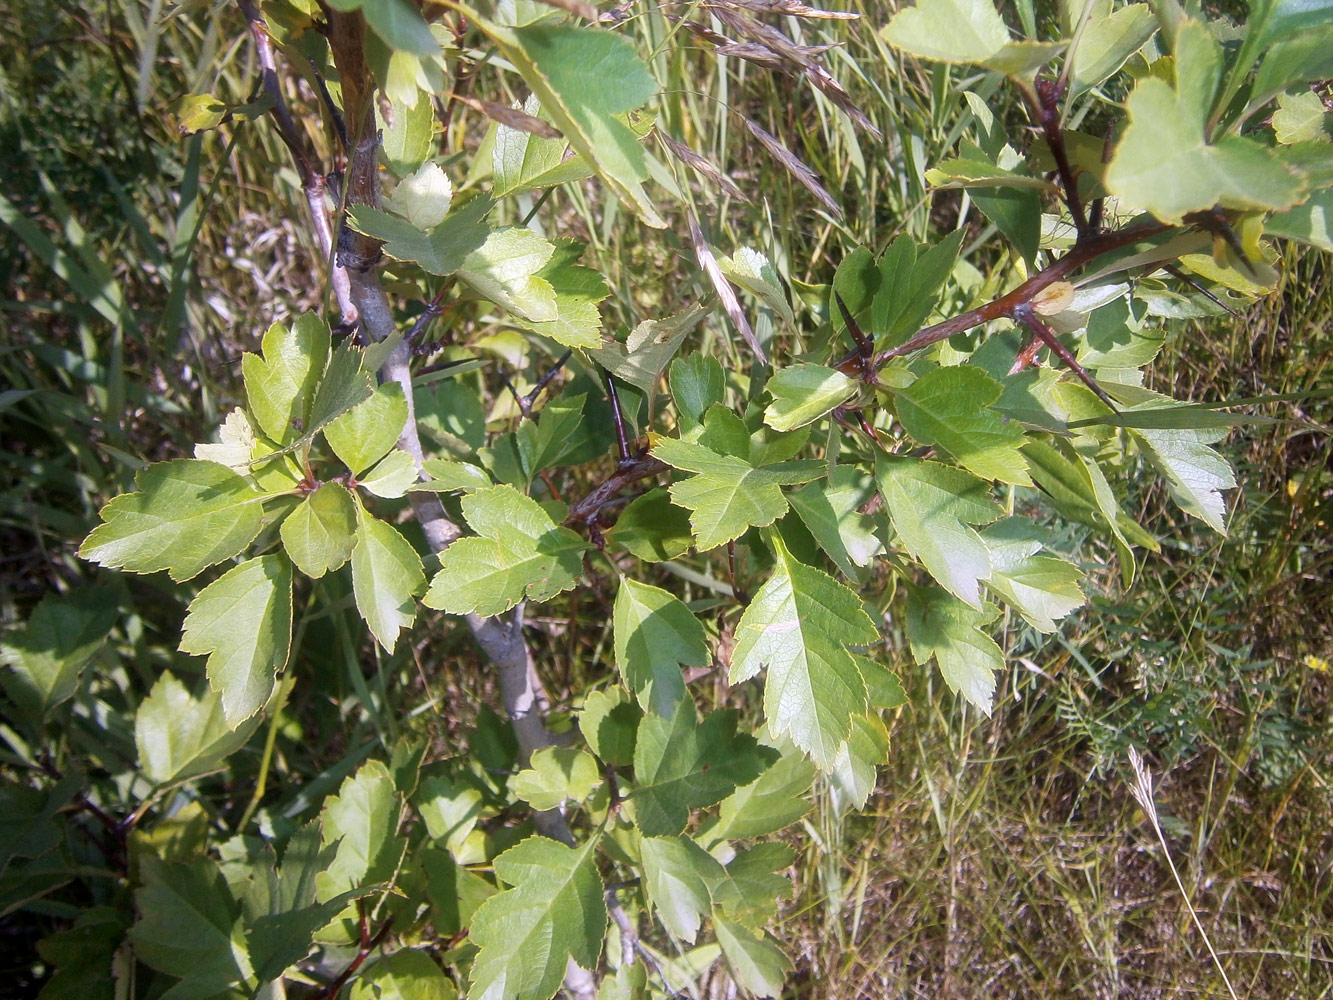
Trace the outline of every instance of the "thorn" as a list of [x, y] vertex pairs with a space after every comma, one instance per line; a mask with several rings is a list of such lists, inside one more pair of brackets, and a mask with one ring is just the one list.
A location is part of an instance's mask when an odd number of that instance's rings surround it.
[[1026, 326], [1048, 347], [1056, 354], [1069, 370], [1075, 374], [1091, 391], [1115, 413], [1119, 412], [1118, 406], [1091, 376], [1062, 342], [1052, 328], [1036, 315], [1030, 304], [1024, 303], [1014, 308], [1012, 315], [1016, 321]]

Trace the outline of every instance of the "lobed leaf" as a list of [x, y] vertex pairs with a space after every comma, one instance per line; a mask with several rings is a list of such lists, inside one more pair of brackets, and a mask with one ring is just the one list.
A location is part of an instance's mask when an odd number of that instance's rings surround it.
[[595, 839], [576, 849], [541, 836], [532, 836], [495, 858], [496, 876], [513, 887], [488, 898], [474, 913], [469, 937], [479, 949], [472, 968], [469, 995], [474, 1000], [549, 1000], [559, 988], [569, 959], [586, 968], [596, 968], [607, 923], [604, 888], [595, 863]]
[[291, 563], [281, 555], [272, 554], [248, 560], [236, 566], [203, 589], [190, 604], [180, 644], [181, 652], [207, 656], [207, 672], [210, 686], [220, 694], [226, 723], [233, 729], [264, 706], [272, 691], [275, 677], [286, 665], [290, 649], [292, 621], [292, 586]]
[[682, 601], [664, 590], [623, 577], [614, 605], [613, 622], [615, 658], [626, 684], [636, 695], [643, 709], [670, 717], [686, 694], [682, 666], [708, 666], [712, 658], [702, 625]]
[[635, 788], [632, 799], [639, 828], [646, 836], [677, 836], [684, 830], [691, 810], [712, 805], [729, 795], [736, 787], [754, 781], [777, 754], [758, 745], [752, 736], [736, 733], [737, 714], [731, 710], [715, 711], [699, 722], [692, 700], [684, 699], [671, 717], [648, 713], [639, 724], [634, 755]]
[[468, 493], [462, 500], [463, 516], [479, 536], [456, 540], [441, 556], [440, 567], [424, 599], [425, 605], [455, 614], [474, 613], [487, 616], [501, 614], [525, 599], [544, 601], [574, 586], [582, 570], [583, 539], [571, 530], [557, 526], [539, 504], [506, 484]]
[[1024, 440], [1023, 429], [989, 407], [1000, 398], [1002, 385], [982, 370], [970, 364], [933, 369], [906, 387], [894, 391], [898, 415], [906, 431], [921, 444], [935, 446], [949, 453], [963, 466], [981, 478], [1021, 485], [1031, 485], [1026, 462], [1019, 450]]
[[283, 520], [279, 531], [284, 551], [300, 571], [312, 579], [318, 579], [328, 572], [338, 569], [349, 559], [356, 542], [356, 504], [351, 494], [341, 483], [327, 482], [303, 499], [300, 505]]
[[987, 602], [974, 609], [942, 591], [910, 591], [907, 618], [907, 630], [910, 647], [917, 664], [924, 664], [933, 657], [949, 687], [987, 715], [991, 714], [996, 672], [1003, 668], [1003, 655], [998, 644], [980, 628], [997, 618], [998, 610]]
[[138, 472], [135, 481], [139, 491], [115, 497], [99, 511], [103, 522], [89, 534], [80, 547], [79, 556], [109, 568], [118, 568], [137, 573], [150, 573], [166, 569], [176, 582], [191, 579], [206, 568], [239, 554], [257, 535], [263, 523], [262, 501], [271, 495], [257, 490], [246, 478], [215, 462], [183, 459], [154, 464]]
[[979, 610], [982, 606], [979, 583], [990, 576], [991, 568], [988, 549], [973, 527], [996, 520], [1000, 514], [985, 482], [960, 469], [917, 459], [882, 456], [877, 462], [876, 475], [894, 528], [907, 551], [921, 562], [939, 583], [967, 604]]
[[354, 599], [358, 609], [381, 646], [392, 653], [400, 630], [411, 626], [415, 618], [415, 599], [426, 583], [420, 557], [408, 541], [391, 525], [370, 516], [358, 502], [356, 540], [351, 556]]
[[776, 563], [773, 574], [755, 595], [737, 626], [730, 673], [732, 683], [747, 680], [766, 667], [764, 713], [771, 733], [787, 736], [823, 770], [829, 770], [842, 743], [848, 738], [851, 717], [868, 709], [868, 690], [848, 645], [864, 645], [875, 641], [879, 634], [856, 594], [826, 574], [795, 559], [778, 537], [774, 539]]

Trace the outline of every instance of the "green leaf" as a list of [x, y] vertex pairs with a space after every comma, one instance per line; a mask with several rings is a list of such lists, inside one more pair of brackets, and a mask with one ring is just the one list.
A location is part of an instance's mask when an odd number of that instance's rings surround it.
[[644, 709], [669, 717], [686, 694], [682, 670], [683, 666], [707, 666], [712, 659], [702, 626], [685, 604], [667, 591], [623, 577], [614, 605], [613, 618], [615, 657], [626, 685], [635, 693]]
[[829, 776], [836, 809], [840, 811], [850, 807], [863, 810], [875, 786], [877, 766], [886, 763], [889, 749], [889, 734], [881, 718], [876, 714], [860, 714], [852, 717], [850, 738], [842, 746]]
[[1109, 371], [1138, 369], [1150, 363], [1158, 354], [1165, 340], [1165, 334], [1161, 330], [1141, 328], [1131, 322], [1128, 298], [1121, 298], [1094, 311], [1088, 319], [1086, 333], [1076, 355], [1080, 363], [1094, 371]]
[[37, 943], [37, 952], [48, 967], [54, 969], [39, 995], [42, 1000], [116, 1000], [116, 956], [128, 928], [128, 916], [109, 906], [95, 906], [81, 912], [71, 927], [47, 936]]
[[[385, 122], [378, 103], [375, 108], [378, 127], [382, 130], [381, 150], [385, 160], [395, 175], [405, 177], [418, 170], [431, 155], [434, 137], [435, 112], [430, 93], [418, 92], [414, 103], [410, 105], [399, 102], [393, 103], [390, 120]], [[405, 212], [408, 218], [412, 219], [413, 212]]]
[[555, 252], [535, 277], [548, 283], [555, 294], [556, 317], [539, 321], [537, 317], [530, 317], [527, 325], [533, 332], [550, 338], [567, 347], [593, 349], [601, 344], [601, 316], [597, 304], [608, 297], [610, 289], [602, 275], [596, 270], [577, 264], [586, 245], [567, 238], [554, 241]]
[[439, 45], [415, 5], [408, 0], [331, 0], [331, 6], [342, 11], [361, 10], [370, 29], [391, 49], [420, 56], [436, 55], [440, 50]]
[[992, 570], [988, 585], [1020, 612], [1034, 628], [1047, 633], [1056, 631], [1056, 620], [1062, 619], [1086, 601], [1079, 585], [1084, 573], [1076, 566], [1059, 558], [1038, 555], [1042, 548], [1041, 535], [1027, 518], [1007, 518], [988, 527], [981, 533], [989, 549]]
[[350, 1000], [457, 1000], [457, 989], [453, 982], [425, 952], [406, 948], [381, 957], [354, 979], [348, 996]]
[[415, 803], [418, 813], [425, 822], [429, 836], [444, 845], [450, 853], [456, 856], [460, 854], [481, 816], [484, 805], [483, 788], [469, 775], [447, 775], [433, 774], [422, 780]]
[[860, 580], [863, 575], [862, 568], [868, 566], [884, 549], [884, 544], [877, 532], [878, 519], [860, 512], [876, 490], [871, 477], [850, 466], [838, 466], [826, 483], [811, 483], [789, 494], [788, 501], [824, 553], [830, 557], [842, 572], [853, 579]]
[[818, 769], [804, 756], [792, 752], [784, 755], [755, 781], [739, 788], [721, 803], [718, 823], [706, 831], [710, 842], [756, 838], [784, 829], [807, 814], [813, 806], [808, 795]]
[[[352, 345], [352, 338], [348, 338], [333, 353], [316, 390], [302, 440], [310, 440], [329, 423], [371, 396], [374, 390], [371, 373], [366, 366], [367, 353]], [[371, 345], [373, 350], [383, 345]]]
[[813, 422], [848, 400], [857, 390], [858, 382], [840, 371], [816, 364], [800, 363], [778, 371], [766, 386], [773, 399], [764, 413], [765, 423], [779, 431], [789, 431]]
[[776, 562], [773, 574], [757, 593], [738, 623], [730, 673], [732, 683], [748, 679], [767, 666], [764, 702], [766, 720], [774, 735], [786, 735], [822, 769], [827, 771], [849, 733], [850, 716], [867, 711], [868, 697], [864, 680], [847, 645], [864, 645], [875, 641], [879, 634], [857, 595], [825, 573], [801, 563], [790, 554], [779, 538], [774, 538]]
[[316, 903], [319, 878], [335, 855], [334, 845], [321, 845], [320, 823], [312, 821], [291, 836], [283, 853], [281, 867], [276, 867], [271, 846], [266, 845], [253, 864], [250, 877], [232, 884], [232, 890], [240, 895], [247, 929], [246, 941], [256, 976], [261, 983], [279, 980], [285, 971], [308, 954], [313, 936], [331, 921], [353, 899], [378, 891], [374, 886], [342, 893], [320, 904]]
[[525, 421], [515, 434], [499, 437], [492, 447], [478, 450], [482, 459], [499, 479], [512, 479], [517, 485], [528, 486], [541, 472], [557, 467], [583, 446], [586, 422], [584, 411], [587, 396], [580, 394], [575, 396], [563, 395], [549, 402], [541, 409], [540, 422]]
[[280, 535], [285, 552], [300, 571], [314, 580], [341, 567], [349, 558], [356, 542], [356, 505], [350, 492], [339, 482], [327, 482], [306, 497], [296, 509], [282, 521]]
[[559, 988], [569, 959], [586, 969], [596, 968], [607, 923], [603, 885], [594, 860], [595, 839], [576, 850], [541, 836], [532, 836], [495, 858], [495, 875], [514, 887], [489, 898], [473, 915], [470, 938], [480, 948], [472, 968], [470, 1000], [549, 1000]]
[[609, 30], [589, 32], [575, 25], [535, 25], [507, 31], [481, 20], [480, 25], [495, 41], [537, 96], [545, 113], [578, 153], [595, 166], [603, 181], [648, 225], [661, 229], [665, 224], [640, 185], [648, 176], [648, 160], [634, 130], [619, 117], [643, 106], [658, 91], [655, 80], [629, 40]]
[[233, 729], [264, 706], [272, 691], [275, 675], [286, 666], [290, 648], [292, 620], [291, 562], [277, 554], [251, 559], [239, 564], [202, 590], [190, 604], [180, 644], [181, 652], [208, 656], [207, 669], [210, 686], [220, 693], [225, 719]]
[[1252, 20], [1249, 31], [1256, 36], [1255, 41], [1262, 46], [1327, 25], [1333, 16], [1333, 4], [1328, 0], [1260, 0], [1252, 4]]
[[479, 467], [466, 463], [434, 458], [425, 460], [424, 466], [426, 473], [432, 478], [427, 482], [418, 484], [414, 489], [438, 492], [470, 491], [489, 487], [494, 485], [489, 475]]
[[393, 447], [403, 432], [408, 414], [408, 407], [401, 385], [395, 382], [388, 382], [379, 386], [372, 396], [343, 413], [323, 428], [325, 438], [332, 450], [354, 475], [359, 476]]
[[1012, 243], [1022, 257], [1031, 267], [1040, 246], [1042, 216], [1040, 195], [1035, 191], [1025, 188], [1003, 188], [999, 189], [977, 189], [970, 192], [972, 199], [980, 209]]
[[593, 357], [607, 371], [647, 393], [652, 392], [662, 372], [674, 356], [686, 337], [708, 313], [708, 309], [697, 307], [663, 320], [644, 320], [631, 331], [624, 344], [613, 342], [594, 352]]
[[496, 891], [494, 886], [480, 876], [459, 865], [448, 852], [439, 850], [424, 850], [421, 854], [422, 864], [427, 880], [426, 893], [431, 905], [431, 917], [436, 933], [452, 935], [467, 929], [477, 908]]
[[206, 568], [241, 553], [257, 535], [263, 523], [262, 501], [269, 495], [256, 490], [246, 479], [214, 461], [175, 460], [148, 466], [136, 475], [137, 491], [115, 497], [99, 511], [103, 522], [89, 534], [80, 547], [79, 556], [108, 568], [117, 568], [136, 573], [150, 573], [165, 569], [176, 582], [191, 579]]
[[439, 226], [446, 217], [453, 197], [452, 185], [444, 171], [435, 162], [426, 162], [399, 182], [385, 202], [392, 211], [403, 217], [416, 228], [424, 230]]
[[1266, 234], [1298, 241], [1328, 252], [1333, 252], [1333, 189], [1326, 189], [1316, 193], [1304, 204], [1288, 212], [1272, 216], [1265, 223]]
[[1254, 109], [1266, 104], [1276, 95], [1291, 88], [1296, 84], [1326, 79], [1333, 73], [1333, 24], [1324, 24], [1272, 45], [1265, 50], [1251, 92], [1249, 108]]
[[188, 862], [165, 862], [146, 855], [140, 862], [141, 887], [135, 892], [136, 907], [140, 915], [129, 934], [136, 958], [153, 969], [178, 978], [182, 981], [163, 996], [169, 1000], [213, 997], [235, 984], [252, 983], [253, 971], [243, 935], [239, 904], [233, 897], [217, 864], [207, 857]]
[[877, 462], [876, 476], [892, 523], [903, 545], [946, 589], [974, 608], [982, 608], [979, 582], [988, 579], [991, 569], [987, 547], [972, 526], [986, 524], [998, 518], [1001, 512], [991, 497], [987, 483], [962, 470], [929, 461], [883, 456]]
[[714, 405], [723, 401], [725, 389], [725, 378], [720, 363], [713, 357], [700, 353], [695, 353], [671, 362], [669, 377], [669, 385], [683, 436], [701, 426], [706, 412]]
[[13, 702], [35, 721], [75, 693], [84, 666], [101, 647], [119, 615], [117, 589], [107, 588], [79, 588], [63, 598], [50, 593], [43, 598], [23, 625], [6, 633], [0, 645], [0, 660], [8, 669], [0, 673], [0, 683]]
[[987, 715], [991, 714], [995, 683], [995, 673], [1003, 668], [1003, 655], [998, 644], [980, 628], [994, 620], [999, 612], [992, 604], [982, 603], [977, 611], [940, 590], [910, 591], [906, 623], [909, 643], [916, 662], [923, 665], [933, 656], [945, 681], [949, 687]]
[[1318, 95], [1309, 90], [1295, 95], [1282, 94], [1278, 98], [1278, 109], [1271, 115], [1271, 123], [1278, 142], [1285, 145], [1309, 141], [1330, 142], [1329, 126], [1330, 116]]
[[505, 484], [467, 494], [461, 501], [464, 518], [480, 536], [459, 539], [440, 555], [441, 567], [425, 597], [425, 605], [455, 614], [474, 613], [485, 616], [501, 614], [526, 598], [541, 602], [573, 587], [582, 571], [582, 554], [587, 547], [582, 538], [569, 529], [557, 526], [539, 504]]
[[397, 499], [405, 495], [414, 484], [418, 482], [419, 472], [414, 458], [407, 451], [395, 450], [388, 453], [378, 464], [359, 479], [357, 484], [372, 494], [387, 499]]
[[[563, 137], [551, 138], [540, 137], [526, 130], [499, 123], [496, 129], [492, 158], [492, 167], [495, 197], [499, 198], [524, 191], [536, 190], [586, 178], [595, 172], [586, 159], [577, 155], [565, 157], [570, 145]], [[536, 117], [540, 115], [541, 107], [535, 96], [529, 96], [522, 109], [526, 114]]]
[[609, 541], [623, 547], [636, 557], [647, 562], [659, 562], [674, 559], [688, 550], [694, 541], [687, 512], [672, 503], [667, 488], [656, 488], [630, 502], [606, 536]]
[[227, 118], [228, 106], [210, 93], [185, 95], [176, 105], [175, 114], [180, 132], [187, 135], [215, 128]]
[[68, 775], [48, 789], [39, 789], [17, 783], [12, 774], [6, 774], [0, 781], [0, 873], [7, 872], [15, 859], [38, 859], [56, 850], [64, 840], [65, 825], [59, 817], [80, 789], [81, 780]]
[[716, 254], [718, 263], [728, 280], [754, 295], [764, 303], [778, 316], [790, 324], [795, 324], [795, 318], [776, 271], [771, 263], [762, 253], [749, 247], [742, 246], [730, 257], [720, 253]]
[[640, 841], [644, 890], [667, 930], [674, 936], [692, 944], [696, 939], [702, 917], [711, 913], [712, 905], [710, 886], [726, 879], [726, 871], [719, 862], [689, 837], [645, 837]]
[[532, 753], [530, 767], [518, 772], [510, 784], [510, 788], [517, 797], [528, 802], [537, 810], [548, 810], [557, 808], [567, 801], [577, 803], [586, 799], [602, 782], [603, 778], [596, 761], [590, 754], [573, 748], [557, 747], [543, 747]]
[[357, 231], [384, 242], [384, 253], [397, 260], [415, 262], [430, 274], [447, 275], [455, 273], [469, 257], [483, 247], [492, 231], [485, 220], [494, 204], [488, 198], [478, 197], [455, 209], [439, 224], [428, 231], [424, 231], [408, 221], [364, 205], [352, 206], [349, 211], [350, 222]]
[[983, 63], [1010, 42], [1010, 32], [990, 0], [922, 0], [914, 7], [901, 10], [881, 32], [885, 41], [922, 58], [951, 63]]
[[276, 322], [269, 328], [262, 341], [263, 357], [249, 352], [241, 358], [249, 412], [265, 435], [278, 444], [287, 444], [299, 438], [307, 420], [317, 384], [324, 370], [330, 352], [330, 332], [323, 320], [311, 313], [305, 313], [288, 328]]
[[458, 276], [469, 284], [485, 298], [525, 319], [538, 322], [555, 321], [559, 316], [555, 290], [550, 281], [538, 275], [555, 254], [555, 246], [537, 233], [522, 227], [508, 227], [491, 231], [482, 246], [471, 252], [457, 269]]
[[778, 899], [791, 895], [792, 884], [786, 877], [774, 873], [789, 867], [794, 859], [794, 852], [788, 845], [767, 841], [736, 852], [726, 866], [727, 880], [713, 887], [716, 917], [719, 913], [728, 919], [754, 927], [774, 918]]
[[941, 289], [952, 273], [960, 251], [964, 230], [957, 230], [923, 251], [908, 235], [899, 236], [882, 255], [877, 265], [878, 280], [871, 302], [870, 328], [876, 334], [876, 346], [882, 349], [897, 346], [914, 334], [933, 310]]
[[1099, 85], [1114, 75], [1135, 52], [1139, 51], [1157, 29], [1157, 22], [1148, 3], [1132, 3], [1112, 11], [1109, 0], [1094, 5], [1091, 16], [1079, 35], [1076, 47], [1070, 55], [1071, 76], [1075, 93], [1083, 92]]
[[420, 557], [408, 541], [392, 526], [370, 516], [358, 502], [356, 543], [351, 556], [354, 596], [358, 609], [375, 637], [388, 652], [392, 653], [400, 629], [410, 627], [415, 619], [415, 598], [426, 584]]
[[[749, 435], [734, 414], [715, 404], [705, 417], [706, 429], [699, 442], [662, 438], [653, 449], [654, 456], [678, 469], [699, 474], [676, 482], [669, 488], [674, 503], [691, 510], [691, 522], [700, 551], [708, 550], [740, 536], [751, 526], [767, 526], [787, 511], [787, 502], [779, 486], [808, 482], [823, 473], [822, 462], [799, 462], [757, 468], [749, 459], [750, 448]], [[743, 445], [746, 458], [736, 455]], [[727, 454], [716, 451], [718, 447], [727, 449]]]
[[1133, 428], [1130, 432], [1149, 460], [1165, 478], [1169, 493], [1185, 512], [1202, 520], [1219, 533], [1225, 535], [1225, 503], [1220, 491], [1236, 487], [1236, 480], [1228, 462], [1209, 446], [1227, 435], [1226, 428], [1176, 429]]
[[602, 761], [613, 766], [628, 766], [632, 764], [638, 725], [644, 714], [638, 705], [628, 700], [628, 696], [618, 685], [602, 691], [593, 691], [586, 696], [579, 717], [579, 728], [590, 748]]
[[1023, 429], [988, 407], [1000, 398], [1001, 384], [979, 368], [969, 365], [935, 368], [905, 388], [895, 391], [898, 415], [905, 429], [920, 443], [941, 448], [978, 476], [1018, 485], [1031, 485], [1026, 464], [1019, 450], [1024, 440]]
[[782, 994], [785, 977], [794, 969], [783, 949], [775, 939], [765, 931], [753, 932], [747, 927], [722, 918], [714, 918], [714, 931], [732, 977], [741, 988], [757, 997], [777, 997]]
[[338, 844], [333, 860], [316, 876], [317, 898], [325, 902], [367, 881], [375, 881], [391, 875], [401, 852], [401, 843], [396, 839], [401, 804], [388, 769], [382, 762], [372, 760], [363, 764], [354, 776], [349, 776], [342, 782], [337, 795], [327, 798], [320, 813], [321, 845]]
[[154, 784], [165, 785], [217, 769], [223, 760], [246, 743], [260, 721], [257, 714], [234, 730], [229, 726], [223, 711], [222, 698], [208, 687], [196, 699], [171, 673], [163, 673], [136, 711], [134, 723], [135, 739], [141, 772]]
[[1130, 121], [1106, 171], [1106, 188], [1131, 206], [1149, 211], [1165, 222], [1179, 223], [1183, 215], [1218, 205], [1230, 209], [1282, 211], [1299, 203], [1307, 192], [1304, 179], [1271, 151], [1248, 137], [1232, 135], [1210, 145], [1205, 130], [1221, 71], [1222, 51], [1203, 24], [1187, 19], [1176, 34], [1174, 88], [1155, 75], [1140, 80], [1125, 105]]
[[684, 830], [691, 810], [718, 803], [735, 789], [756, 779], [777, 753], [759, 746], [751, 736], [736, 733], [737, 712], [730, 710], [715, 711], [699, 723], [692, 700], [685, 699], [670, 718], [650, 713], [644, 716], [638, 730], [634, 759], [635, 789], [632, 795], [638, 827], [646, 836], [677, 836]]

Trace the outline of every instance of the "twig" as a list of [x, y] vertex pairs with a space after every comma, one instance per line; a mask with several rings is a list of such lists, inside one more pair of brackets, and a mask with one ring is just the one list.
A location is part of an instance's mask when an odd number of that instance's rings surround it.
[[282, 92], [272, 45], [264, 18], [253, 0], [237, 0], [239, 7], [246, 19], [260, 65], [263, 88], [273, 101], [272, 114], [280, 137], [296, 163], [304, 194], [311, 214], [312, 230], [321, 255], [330, 268], [330, 280], [344, 324], [356, 323], [358, 314], [351, 295], [349, 278], [334, 258], [334, 239], [325, 205], [326, 182], [322, 171], [316, 167], [297, 128]]
[[316, 994], [316, 1000], [327, 1000], [336, 996], [342, 988], [360, 968], [366, 960], [388, 935], [393, 923], [393, 915], [388, 917], [373, 937], [368, 935], [368, 925], [362, 902], [358, 900], [357, 906], [360, 917], [360, 942], [357, 954], [343, 971], [332, 981]]
[[[878, 370], [893, 358], [907, 355], [996, 319], [1014, 318], [1015, 310], [1032, 301], [1039, 292], [1102, 255], [1168, 231], [1173, 227], [1162, 223], [1148, 222], [1110, 233], [1095, 235], [1080, 241], [1065, 255], [1008, 293], [982, 305], [923, 329], [903, 343], [875, 354], [874, 364]], [[860, 369], [859, 355], [854, 351], [840, 359], [836, 367], [845, 373], [855, 375]]]
[[1068, 156], [1060, 114], [1059, 103], [1066, 85], [1061, 81], [1038, 78], [1035, 82], [1035, 94], [1025, 87], [1021, 88], [1026, 102], [1043, 131], [1044, 137], [1055, 161], [1064, 193], [1064, 199], [1073, 219], [1080, 238], [1086, 238], [1096, 231], [1090, 224], [1077, 188], [1077, 179]]
[[605, 900], [608, 912], [620, 932], [622, 952], [622, 964], [628, 966], [634, 964], [636, 958], [641, 958], [648, 970], [660, 980], [664, 990], [670, 999], [681, 995], [669, 985], [662, 966], [651, 953], [641, 945], [636, 929], [619, 900], [617, 894], [618, 889], [637, 884], [636, 879], [634, 882], [608, 884], [605, 891]]
[[614, 378], [608, 370], [603, 372], [608, 398], [611, 404], [619, 455], [619, 467], [624, 468], [634, 463], [626, 432], [624, 419], [615, 385]]
[[670, 467], [665, 463], [653, 457], [644, 451], [634, 458], [631, 464], [621, 466], [610, 476], [579, 501], [571, 506], [565, 520], [565, 524], [591, 524], [605, 506], [612, 501], [621, 490], [641, 480], [667, 471]]
[[[502, 700], [519, 744], [521, 762], [525, 764], [536, 749], [557, 744], [557, 739], [544, 724], [543, 714], [549, 703], [523, 634], [524, 606], [520, 603], [506, 616], [486, 617], [470, 614], [465, 619], [479, 646], [496, 667]], [[347, 176], [347, 203], [379, 206], [379, 189], [377, 171], [378, 141], [372, 130], [372, 80], [362, 54], [364, 26], [360, 15], [331, 11], [330, 41], [335, 64], [339, 66], [355, 152]], [[379, 242], [344, 225], [339, 237], [339, 254], [349, 267], [353, 299], [360, 311], [364, 330], [370, 339], [381, 342], [397, 332], [394, 318], [375, 267], [382, 254]], [[380, 372], [381, 382], [396, 381], [402, 386], [408, 405], [407, 419], [398, 446], [412, 456], [422, 477], [424, 456], [418, 433], [412, 397], [411, 345], [403, 340], [389, 356]], [[433, 552], [443, 552], [462, 532], [447, 515], [437, 497], [422, 490], [409, 493], [411, 506]], [[570, 959], [565, 974], [565, 988], [582, 1000], [596, 1000], [595, 978]], [[574, 840], [563, 815], [557, 810], [534, 813], [534, 824], [540, 833], [569, 844]]]
[[565, 351], [550, 368], [526, 394], [520, 396], [507, 376], [501, 373], [502, 382], [514, 398], [523, 417], [530, 419], [537, 420], [538, 416], [534, 411], [535, 403], [540, 395], [550, 384], [572, 355], [572, 349]]

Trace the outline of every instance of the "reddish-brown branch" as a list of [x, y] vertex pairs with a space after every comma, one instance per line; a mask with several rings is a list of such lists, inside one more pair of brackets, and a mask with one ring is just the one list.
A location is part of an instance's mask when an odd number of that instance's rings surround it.
[[[1113, 232], [1096, 235], [1080, 241], [1065, 255], [1005, 295], [975, 308], [923, 329], [903, 343], [879, 352], [874, 360], [877, 369], [893, 358], [907, 355], [996, 319], [1015, 317], [1016, 310], [1031, 303], [1039, 292], [1056, 282], [1067, 278], [1072, 272], [1105, 254], [1167, 231], [1173, 227], [1157, 222], [1148, 222]], [[861, 363], [857, 352], [853, 351], [839, 360], [836, 367], [848, 375], [859, 375]]]
[[622, 465], [610, 476], [570, 508], [565, 520], [565, 524], [589, 524], [603, 508], [613, 500], [620, 491], [635, 483], [666, 471], [671, 467], [643, 451], [628, 464]]
[[1045, 140], [1055, 161], [1064, 193], [1064, 198], [1080, 238], [1088, 237], [1095, 231], [1086, 215], [1077, 186], [1077, 178], [1068, 155], [1060, 113], [1060, 100], [1064, 92], [1064, 85], [1062, 81], [1039, 79], [1035, 81], [1035, 93], [1022, 88], [1024, 98], [1037, 122], [1042, 129]]

